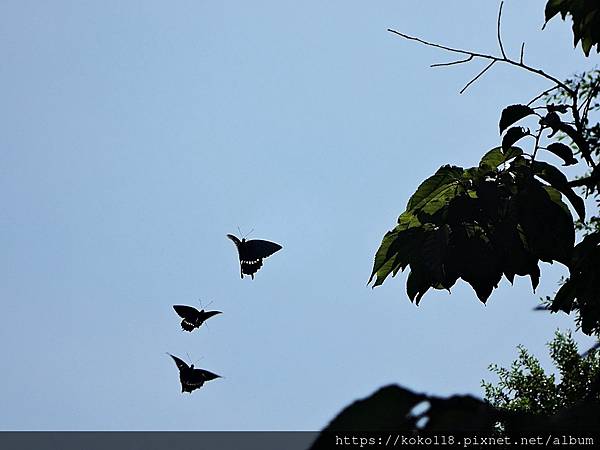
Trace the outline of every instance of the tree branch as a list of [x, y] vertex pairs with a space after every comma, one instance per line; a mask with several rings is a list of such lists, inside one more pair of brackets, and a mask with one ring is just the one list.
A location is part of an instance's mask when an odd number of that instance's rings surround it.
[[463, 60], [459, 60], [447, 63], [438, 63], [430, 65], [430, 67], [438, 67], [454, 65], [468, 62], [472, 60], [473, 59], [473, 55], [470, 55], [469, 57]]
[[541, 98], [544, 97], [554, 90], [559, 88], [561, 86], [555, 86], [545, 91], [544, 91], [540, 94], [534, 98], [528, 103], [527, 102], [527, 106], [529, 106]]
[[594, 170], [591, 175], [571, 181], [567, 184], [571, 187], [580, 187], [584, 186], [590, 188], [594, 188], [600, 181], [600, 171]]
[[524, 56], [524, 52], [525, 42], [523, 42], [521, 46], [520, 55], [520, 64], [523, 64]]
[[473, 58], [480, 58], [498, 62], [506, 63], [536, 74], [551, 81], [565, 90], [569, 94], [573, 96], [575, 92], [568, 86], [557, 78], [546, 73], [543, 70], [531, 67], [521, 62], [518, 62], [505, 57], [501, 57], [460, 49], [454, 48], [439, 44], [427, 41], [417, 37], [411, 36], [393, 29], [388, 29], [387, 31], [408, 40], [416, 41], [424, 45], [445, 50], [449, 52], [461, 54], [469, 56]]
[[501, 18], [503, 5], [504, 1], [501, 1], [500, 4], [497, 22], [497, 37], [501, 53], [504, 59], [507, 59], [507, 57], [504, 50], [501, 38]]
[[463, 87], [459, 93], [461, 94], [464, 93], [467, 88], [479, 78], [496, 63], [495, 59], [494, 61], [492, 61], [476, 76]]

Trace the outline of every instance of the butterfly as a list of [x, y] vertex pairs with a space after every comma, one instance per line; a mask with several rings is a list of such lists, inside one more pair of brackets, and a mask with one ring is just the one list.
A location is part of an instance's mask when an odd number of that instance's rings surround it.
[[203, 309], [199, 311], [195, 308], [190, 306], [180, 305], [173, 305], [173, 307], [176, 312], [182, 319], [181, 326], [183, 330], [190, 332], [194, 330], [195, 328], [199, 328], [205, 321], [211, 317], [223, 313], [220, 311], [206, 311]]
[[181, 386], [182, 386], [182, 392], [188, 392], [190, 393], [199, 388], [206, 382], [220, 377], [220, 376], [204, 369], [195, 369], [193, 363], [190, 367], [181, 359], [173, 355], [169, 354], [176, 364], [179, 370]]
[[242, 278], [246, 275], [250, 275], [253, 279], [255, 274], [263, 265], [262, 260], [267, 257], [280, 250], [282, 246], [276, 243], [264, 240], [246, 240], [245, 238], [239, 239], [235, 236], [231, 234], [227, 234], [227, 237], [235, 243], [238, 251], [240, 262], [240, 273]]

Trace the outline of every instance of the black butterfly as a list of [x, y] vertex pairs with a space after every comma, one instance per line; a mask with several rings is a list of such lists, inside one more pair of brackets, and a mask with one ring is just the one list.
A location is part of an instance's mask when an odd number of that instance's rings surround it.
[[190, 306], [180, 305], [173, 305], [173, 307], [176, 312], [182, 319], [181, 326], [183, 330], [190, 332], [199, 327], [208, 319], [212, 316], [223, 313], [220, 311], [205, 311], [203, 308], [200, 312], [195, 308]]
[[218, 378], [220, 378], [220, 376], [204, 369], [195, 369], [193, 363], [190, 367], [181, 359], [173, 355], [169, 354], [175, 362], [179, 370], [180, 376], [180, 380], [182, 388], [182, 392], [191, 392], [202, 387], [205, 382]]
[[227, 234], [227, 237], [235, 243], [238, 251], [240, 262], [241, 279], [244, 275], [250, 275], [253, 279], [255, 274], [263, 265], [262, 260], [267, 257], [280, 250], [282, 246], [276, 243], [264, 240], [250, 240], [248, 241], [244, 238], [240, 241], [237, 237], [231, 234]]

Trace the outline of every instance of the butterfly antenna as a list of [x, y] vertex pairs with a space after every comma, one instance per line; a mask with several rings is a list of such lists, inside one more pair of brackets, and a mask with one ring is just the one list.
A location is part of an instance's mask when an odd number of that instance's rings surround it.
[[247, 233], [244, 237], [244, 239], [254, 231], [254, 228], [252, 228], [249, 233]]
[[242, 234], [241, 230], [239, 226], [237, 226], [237, 230], [238, 230], [240, 236], [242, 236], [243, 232]]

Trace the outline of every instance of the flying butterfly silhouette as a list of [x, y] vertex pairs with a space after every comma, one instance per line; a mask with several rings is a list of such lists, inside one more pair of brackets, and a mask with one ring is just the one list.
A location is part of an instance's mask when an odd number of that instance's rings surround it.
[[181, 386], [182, 386], [182, 392], [188, 392], [190, 393], [199, 388], [206, 382], [220, 377], [221, 376], [203, 369], [196, 369], [193, 364], [190, 366], [179, 358], [171, 354], [169, 354], [176, 364], [179, 370]]
[[195, 308], [190, 306], [182, 305], [173, 305], [173, 307], [176, 312], [182, 319], [181, 326], [183, 330], [190, 332], [199, 327], [209, 318], [222, 313], [221, 311], [206, 311], [203, 309], [199, 311]]
[[240, 273], [242, 280], [245, 275], [250, 275], [253, 279], [256, 272], [261, 268], [263, 264], [262, 260], [267, 257], [282, 249], [282, 246], [276, 243], [264, 240], [246, 240], [245, 238], [239, 239], [235, 236], [231, 234], [227, 234], [227, 237], [235, 243], [238, 251], [240, 263]]

